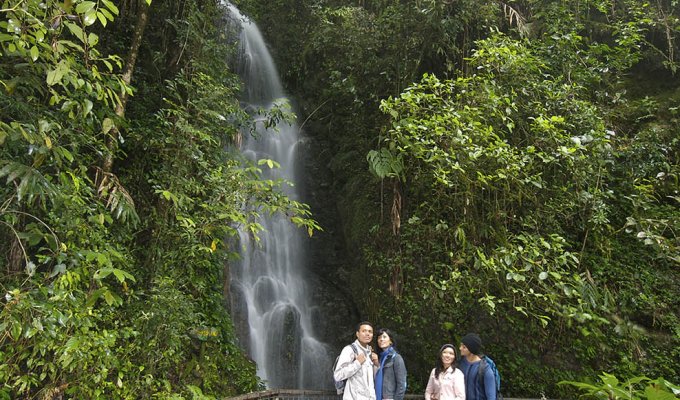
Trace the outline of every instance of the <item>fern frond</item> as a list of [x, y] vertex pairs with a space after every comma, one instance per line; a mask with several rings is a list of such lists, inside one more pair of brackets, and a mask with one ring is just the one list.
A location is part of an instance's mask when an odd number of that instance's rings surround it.
[[403, 163], [401, 157], [393, 155], [388, 148], [381, 148], [380, 151], [372, 150], [367, 154], [367, 160], [369, 163], [369, 170], [380, 179], [389, 178], [399, 178], [403, 170]]
[[16, 195], [19, 202], [24, 201], [30, 205], [34, 200], [39, 199], [43, 202], [47, 200], [53, 201], [57, 191], [53, 184], [48, 181], [46, 177], [33, 167], [14, 161], [2, 160], [0, 163], [0, 179], [6, 177], [6, 184], [14, 183], [16, 190]]

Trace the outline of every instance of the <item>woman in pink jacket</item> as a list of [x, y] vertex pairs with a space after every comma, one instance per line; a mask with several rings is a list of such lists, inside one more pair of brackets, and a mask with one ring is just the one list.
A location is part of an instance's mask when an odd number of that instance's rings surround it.
[[451, 344], [445, 344], [440, 348], [436, 366], [432, 371], [430, 375], [425, 394], [425, 400], [465, 400], [466, 396], [465, 394], [464, 377], [462, 372], [455, 366], [455, 347]]

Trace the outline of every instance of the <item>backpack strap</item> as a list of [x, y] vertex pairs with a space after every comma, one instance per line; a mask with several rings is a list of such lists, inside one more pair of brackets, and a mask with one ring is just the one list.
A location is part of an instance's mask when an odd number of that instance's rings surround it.
[[478, 370], [478, 375], [477, 373], [478, 381], [481, 384], [479, 385], [483, 391], [485, 387], [484, 380], [485, 371], [488, 367], [488, 364], [486, 360], [486, 356], [482, 356]]

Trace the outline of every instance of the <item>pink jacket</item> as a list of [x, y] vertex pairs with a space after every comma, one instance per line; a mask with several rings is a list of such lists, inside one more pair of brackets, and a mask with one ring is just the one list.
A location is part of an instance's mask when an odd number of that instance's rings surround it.
[[425, 393], [425, 400], [465, 400], [466, 396], [465, 391], [464, 377], [462, 372], [458, 368], [449, 367], [447, 370], [440, 374], [439, 379], [435, 379], [435, 368], [431, 372]]

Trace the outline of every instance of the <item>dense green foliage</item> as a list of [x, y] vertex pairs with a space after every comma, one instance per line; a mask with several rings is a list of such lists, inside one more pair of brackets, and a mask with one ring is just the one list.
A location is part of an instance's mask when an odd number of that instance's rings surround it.
[[[231, 322], [223, 301], [226, 265], [235, 255], [230, 240], [239, 224], [255, 234], [260, 230], [252, 213], [241, 208], [247, 199], [256, 202], [262, 212], [286, 212], [300, 224], [315, 228], [304, 205], [288, 200], [279, 189], [280, 182], [259, 179], [261, 166], [247, 166], [236, 151], [227, 151], [248, 122], [237, 101], [239, 82], [225, 65], [231, 50], [224, 35], [223, 10], [215, 1], [64, 1], [1, 1], [0, 34], [0, 180], [0, 285], [3, 295], [0, 316], [0, 398], [185, 398], [240, 393], [260, 387], [255, 368], [236, 345]], [[139, 58], [128, 85], [123, 68], [137, 50]], [[143, 37], [139, 50], [132, 46], [134, 34]]]
[[[437, 347], [473, 330], [481, 333], [503, 376], [505, 395], [576, 397], [578, 387], [597, 398], [627, 391], [641, 398], [663, 398], [669, 382], [680, 383], [680, 249], [680, 144], [676, 38], [680, 25], [680, 11], [675, 1], [583, 1], [297, 0], [243, 0], [235, 3], [259, 22], [272, 47], [287, 86], [300, 102], [304, 131], [326, 149], [313, 161], [330, 169], [343, 242], [350, 248], [345, 274], [363, 316], [399, 332], [412, 392], [422, 389]], [[255, 367], [238, 349], [223, 299], [235, 228], [239, 223], [255, 235], [260, 228], [241, 204], [254, 200], [263, 212], [284, 212], [307, 229], [317, 228], [306, 207], [281, 195], [280, 183], [260, 179], [260, 166], [244, 164], [234, 146], [248, 121], [238, 105], [239, 80], [228, 69], [229, 48], [219, 1], [1, 0], [0, 13], [0, 283], [3, 295], [0, 316], [0, 398], [207, 398], [258, 389]], [[557, 385], [559, 381], [585, 381], [592, 383]]]
[[401, 349], [407, 359], [411, 390], [421, 389], [440, 344], [457, 341], [466, 331], [479, 331], [502, 372], [506, 395], [576, 396], [568, 386], [556, 386], [559, 380], [594, 380], [603, 369], [619, 376], [660, 376], [679, 383], [680, 331], [679, 173], [677, 45], [680, 11], [676, 2], [600, 1], [423, 1], [369, 0], [356, 2], [299, 0], [290, 8], [286, 2], [241, 1], [265, 28], [289, 85], [302, 103], [307, 122], [306, 133], [329, 148], [333, 157], [317, 160], [330, 168], [351, 261], [346, 265], [353, 292], [363, 315], [402, 334]]

